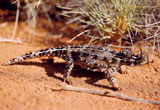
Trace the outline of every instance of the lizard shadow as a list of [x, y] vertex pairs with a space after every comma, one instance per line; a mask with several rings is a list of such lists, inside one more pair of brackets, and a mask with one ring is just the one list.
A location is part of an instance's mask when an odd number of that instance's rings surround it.
[[106, 79], [107, 81], [105, 74], [102, 72], [95, 72], [87, 70], [77, 66], [77, 67], [74, 68], [79, 68], [79, 70], [74, 72], [74, 71], [73, 69], [74, 75], [71, 75], [77, 77], [77, 76], [82, 77], [86, 77], [88, 78], [84, 81], [87, 83], [96, 87], [105, 88], [103, 89], [108, 89], [117, 90], [112, 87], [105, 85], [95, 83], [99, 81], [99, 80]]
[[[64, 74], [66, 69], [67, 64], [65, 63], [53, 63], [53, 59], [52, 61], [43, 59], [43, 62], [36, 62], [30, 61], [24, 62], [26, 61], [22, 62], [19, 62], [11, 65], [32, 65], [45, 68], [46, 73], [48, 77], [52, 77], [59, 80], [63, 82], [63, 78], [59, 76], [58, 76], [55, 74], [53, 73], [59, 73]], [[71, 73], [71, 76], [74, 77], [86, 77], [88, 78], [84, 81], [87, 83], [94, 86], [107, 89], [111, 89], [113, 90], [115, 89], [106, 85], [96, 84], [96, 82], [100, 80], [105, 79], [105, 74], [100, 72], [94, 72], [86, 70], [76, 65], [75, 65]]]

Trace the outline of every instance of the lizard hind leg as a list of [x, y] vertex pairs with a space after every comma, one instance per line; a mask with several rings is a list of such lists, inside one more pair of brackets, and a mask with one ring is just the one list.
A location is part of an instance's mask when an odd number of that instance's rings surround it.
[[113, 86], [114, 89], [119, 90], [120, 88], [120, 87], [116, 79], [114, 78], [116, 77], [110, 76], [108, 79], [109, 83]]
[[117, 81], [113, 75], [114, 74], [118, 71], [116, 67], [111, 67], [113, 68], [109, 68], [107, 74], [106, 73], [107, 79], [111, 85], [112, 85], [114, 89], [119, 90], [120, 88], [120, 87]]
[[67, 84], [71, 84], [71, 82], [72, 81], [68, 80], [68, 76], [69, 77], [74, 66], [74, 63], [72, 57], [67, 57], [63, 59], [68, 63], [67, 68], [64, 74], [63, 78], [64, 82], [69, 83]]

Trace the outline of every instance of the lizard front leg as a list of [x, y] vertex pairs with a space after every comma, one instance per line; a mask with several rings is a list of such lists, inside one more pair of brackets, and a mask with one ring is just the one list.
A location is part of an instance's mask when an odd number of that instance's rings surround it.
[[68, 80], [68, 76], [69, 77], [74, 66], [74, 63], [72, 57], [68, 56], [69, 57], [65, 57], [64, 60], [68, 63], [66, 71], [64, 74], [63, 78], [64, 82], [71, 84], [72, 83]]
[[111, 85], [112, 85], [114, 89], [118, 90], [120, 88], [118, 83], [113, 74], [115, 74], [118, 70], [118, 68], [114, 66], [114, 67], [109, 68], [106, 74], [107, 78], [107, 79]]

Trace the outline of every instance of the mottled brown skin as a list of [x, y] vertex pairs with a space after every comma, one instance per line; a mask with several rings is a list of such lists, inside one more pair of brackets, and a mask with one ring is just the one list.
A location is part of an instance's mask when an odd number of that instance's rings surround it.
[[81, 66], [83, 68], [96, 72], [104, 72], [107, 78], [107, 79], [114, 88], [118, 90], [119, 86], [114, 76], [113, 77], [114, 73], [115, 73], [120, 70], [121, 72], [120, 67], [121, 65], [125, 65], [134, 66], [146, 63], [147, 61], [145, 56], [143, 52], [141, 51], [142, 52], [138, 55], [133, 54], [130, 50], [125, 49], [121, 51], [118, 54], [115, 50], [111, 50], [107, 47], [93, 46], [89, 46], [85, 45], [87, 46], [74, 46], [58, 47], [35, 51], [36, 52], [31, 52], [16, 58], [12, 59], [2, 65], [7, 65], [11, 64], [25, 60], [30, 59], [44, 57], [48, 57], [50, 58], [55, 57], [59, 57], [63, 59], [68, 63], [66, 71], [63, 77], [64, 81], [66, 82], [74, 66], [74, 64]]

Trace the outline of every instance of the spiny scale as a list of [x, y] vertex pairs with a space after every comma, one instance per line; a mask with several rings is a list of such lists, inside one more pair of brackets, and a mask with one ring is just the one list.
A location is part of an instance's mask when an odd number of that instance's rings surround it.
[[81, 66], [83, 68], [96, 72], [104, 72], [106, 75], [108, 80], [113, 87], [117, 89], [119, 88], [119, 86], [114, 77], [113, 74], [119, 70], [121, 65], [125, 65], [134, 66], [139, 65], [145, 62], [146, 62], [146, 58], [143, 52], [141, 50], [141, 54], [137, 55], [134, 54], [130, 51], [126, 49], [123, 50], [118, 53], [114, 50], [110, 50], [108, 47], [94, 46], [90, 46], [84, 45], [86, 46], [82, 46], [78, 45], [80, 46], [71, 46], [61, 47], [49, 48], [36, 51], [28, 53], [19, 57], [14, 58], [3, 64], [1, 65], [8, 65], [13, 64], [17, 62], [20, 62], [24, 60], [36, 58], [45, 57], [50, 57], [48, 58], [54, 57], [58, 57], [62, 58], [68, 63], [66, 72], [64, 75], [64, 81], [67, 81], [68, 76], [69, 77], [72, 70], [74, 66], [74, 64]]

